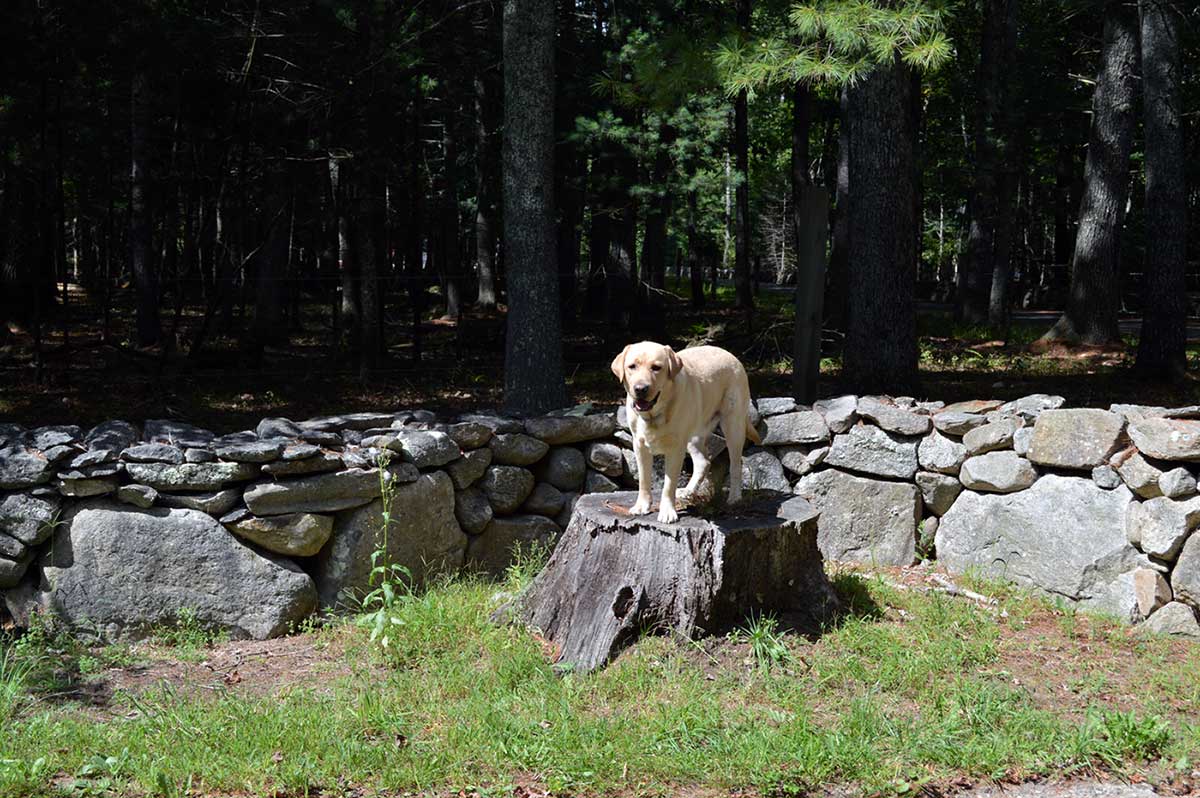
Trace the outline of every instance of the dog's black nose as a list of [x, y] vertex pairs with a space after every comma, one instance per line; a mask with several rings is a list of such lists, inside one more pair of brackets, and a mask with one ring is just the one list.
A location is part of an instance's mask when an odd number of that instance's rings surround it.
[[650, 386], [647, 384], [638, 384], [634, 386], [634, 392], [637, 397], [641, 398], [645, 397], [649, 390]]

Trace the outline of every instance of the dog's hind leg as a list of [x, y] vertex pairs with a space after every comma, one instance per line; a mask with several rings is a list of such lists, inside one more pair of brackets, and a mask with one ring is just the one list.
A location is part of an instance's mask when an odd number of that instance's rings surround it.
[[692, 438], [687, 445], [687, 451], [691, 458], [692, 466], [692, 474], [686, 486], [679, 492], [678, 496], [681, 502], [689, 500], [709, 472], [710, 462], [706, 452], [708, 435], [704, 436]]
[[721, 428], [724, 435], [729, 457], [729, 478], [728, 503], [735, 503], [741, 499], [742, 487], [742, 452], [746, 435], [746, 424], [743, 411], [738, 413], [727, 406], [721, 413]]

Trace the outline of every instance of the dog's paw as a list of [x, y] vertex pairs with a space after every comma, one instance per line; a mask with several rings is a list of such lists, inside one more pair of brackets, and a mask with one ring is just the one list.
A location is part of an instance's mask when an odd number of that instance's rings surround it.
[[660, 523], [673, 523], [678, 520], [678, 512], [672, 507], [663, 503], [660, 509], [657, 519]]
[[644, 515], [650, 512], [650, 501], [637, 500], [629, 509], [629, 515]]

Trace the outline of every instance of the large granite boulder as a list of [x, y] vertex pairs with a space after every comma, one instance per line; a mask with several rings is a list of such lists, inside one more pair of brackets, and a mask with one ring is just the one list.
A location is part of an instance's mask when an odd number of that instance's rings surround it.
[[969, 454], [974, 455], [981, 454], [993, 451], [1012, 448], [1014, 435], [1025, 424], [1020, 418], [1010, 417], [996, 420], [974, 428], [968, 431], [963, 435], [962, 442]]
[[1090, 471], [1097, 466], [1104, 464], [1123, 445], [1125, 422], [1120, 415], [1104, 410], [1083, 408], [1046, 410], [1038, 416], [1027, 456], [1032, 462], [1049, 467]]
[[989, 452], [968, 458], [962, 466], [959, 477], [963, 485], [970, 490], [1003, 493], [1022, 490], [1033, 484], [1037, 478], [1037, 472], [1029, 461], [1009, 450]]
[[472, 538], [468, 547], [467, 567], [493, 575], [502, 575], [523, 550], [527, 553], [533, 546], [549, 546], [557, 539], [561, 532], [560, 528], [552, 519], [537, 515], [516, 515], [493, 518], [481, 534]]
[[332, 516], [307, 513], [295, 513], [263, 517], [257, 517], [247, 513], [224, 523], [230, 532], [269, 551], [293, 557], [309, 557], [318, 553], [331, 535], [333, 520]]
[[14, 538], [27, 546], [33, 546], [41, 543], [49, 537], [53, 530], [53, 524], [60, 510], [61, 500], [55, 496], [36, 496], [26, 493], [14, 493], [0, 496], [0, 531]]
[[416, 480], [395, 487], [390, 508], [391, 523], [384, 535], [383, 500], [378, 498], [366, 506], [336, 514], [330, 540], [317, 556], [311, 568], [322, 607], [351, 607], [369, 591], [373, 551], [382, 548], [386, 550], [388, 563], [401, 565], [408, 569], [415, 583], [422, 584], [435, 574], [457, 571], [462, 565], [468, 537], [456, 521], [453, 483], [444, 472], [436, 471], [419, 475]]
[[829, 440], [830, 431], [822, 415], [814, 411], [799, 411], [769, 417], [762, 419], [767, 431], [762, 440], [764, 446], [820, 443]]
[[1164, 418], [1147, 418], [1131, 422], [1129, 426], [1129, 435], [1135, 445], [1145, 456], [1170, 461], [1200, 461], [1200, 420]]
[[67, 512], [41, 557], [41, 581], [36, 585], [27, 585], [6, 595], [10, 610], [18, 620], [26, 620], [35, 609], [86, 633], [94, 633], [107, 640], [143, 637], [158, 627], [174, 622], [182, 613], [191, 612], [204, 625], [225, 631], [236, 638], [263, 639], [283, 634], [316, 609], [316, 593], [311, 578], [289, 560], [254, 550], [229, 533], [213, 518], [198, 511], [159, 508], [140, 510], [106, 501], [78, 504]]
[[488, 444], [493, 453], [493, 462], [504, 465], [528, 466], [540, 460], [549, 450], [549, 444], [537, 438], [521, 433], [501, 433], [493, 436]]
[[1195, 608], [1200, 608], [1200, 534], [1192, 534], [1187, 539], [1182, 548], [1171, 574], [1171, 586], [1176, 600], [1186, 603]]
[[495, 465], [488, 468], [479, 484], [494, 510], [500, 514], [513, 513], [520, 507], [533, 491], [536, 481], [533, 474], [526, 469], [516, 466]]
[[1068, 477], [1051, 474], [1040, 477], [1029, 489], [1005, 494], [964, 491], [941, 520], [935, 541], [940, 564], [956, 575], [973, 569], [985, 576], [1019, 583], [1104, 611], [1121, 612], [1117, 599], [1125, 589], [1118, 577], [1150, 564], [1125, 538], [1125, 513], [1133, 498], [1128, 489], [1102, 490], [1090, 478]]
[[743, 471], [742, 476], [743, 488], [750, 490], [766, 490], [786, 493], [791, 492], [792, 487], [786, 476], [780, 459], [769, 450], [756, 448], [747, 451], [743, 459]]
[[[556, 446], [551, 449], [543, 461], [539, 464], [538, 473], [539, 479], [550, 484], [563, 491], [578, 491], [584, 482], [587, 466], [584, 454], [578, 449], [572, 446]], [[625, 462], [622, 455], [622, 468]]]
[[1165, 497], [1159, 497], [1140, 502], [1133, 502], [1128, 509], [1126, 532], [1128, 540], [1147, 554], [1164, 561], [1173, 561], [1179, 553], [1186, 539], [1200, 524], [1200, 497], [1184, 501], [1178, 501]]
[[605, 413], [581, 416], [566, 415], [562, 416], [545, 416], [527, 419], [524, 424], [525, 432], [553, 446], [595, 440], [611, 436], [617, 427], [615, 414]]
[[926, 470], [949, 475], [957, 475], [968, 456], [968, 451], [965, 445], [935, 430], [921, 440], [918, 446], [918, 458], [920, 467]]
[[5, 444], [0, 449], [0, 489], [23, 489], [46, 483], [51, 480], [55, 472], [54, 465], [40, 450], [27, 447], [19, 442]]
[[921, 516], [921, 497], [915, 485], [856, 476], [832, 468], [804, 476], [796, 485], [795, 492], [809, 501], [820, 513], [818, 521], [818, 545], [825, 559], [893, 566], [909, 566], [915, 559], [917, 526]]
[[[261, 516], [303, 512], [332, 512], [361, 506], [381, 496], [381, 479], [379, 469], [348, 469], [342, 471], [320, 474], [276, 482], [260, 482], [250, 486], [245, 490], [243, 498], [252, 513]], [[389, 465], [385, 478], [401, 483], [414, 481], [419, 474], [411, 463]]]
[[918, 469], [918, 439], [902, 437], [871, 425], [860, 424], [851, 428], [848, 432], [835, 436], [829, 452], [825, 459], [825, 465], [861, 473], [909, 480], [913, 478]]
[[849, 430], [858, 419], [857, 410], [858, 398], [852, 394], [829, 399], [819, 400], [813, 404], [813, 410], [821, 415], [829, 429], [833, 433], [843, 433]]

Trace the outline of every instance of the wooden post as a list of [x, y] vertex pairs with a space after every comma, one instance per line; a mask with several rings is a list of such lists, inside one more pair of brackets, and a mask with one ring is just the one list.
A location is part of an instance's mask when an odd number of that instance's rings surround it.
[[797, 251], [797, 278], [795, 298], [794, 361], [793, 370], [793, 392], [798, 403], [810, 404], [816, 400], [821, 348], [824, 284], [828, 234], [829, 192], [824, 186], [804, 186], [795, 209]]

